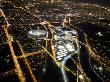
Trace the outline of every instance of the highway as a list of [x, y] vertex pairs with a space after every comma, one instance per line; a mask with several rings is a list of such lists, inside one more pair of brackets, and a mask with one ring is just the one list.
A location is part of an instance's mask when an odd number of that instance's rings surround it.
[[22, 71], [21, 70], [20, 66], [17, 60], [17, 57], [15, 55], [12, 44], [9, 34], [7, 29], [9, 28], [9, 24], [2, 10], [0, 10], [0, 12], [1, 12], [3, 17], [5, 18], [6, 24], [7, 25], [3, 25], [4, 30], [7, 38], [7, 41], [9, 45], [11, 53], [14, 63], [15, 63], [16, 71], [18, 74], [18, 76], [21, 82], [25, 82], [26, 81]]

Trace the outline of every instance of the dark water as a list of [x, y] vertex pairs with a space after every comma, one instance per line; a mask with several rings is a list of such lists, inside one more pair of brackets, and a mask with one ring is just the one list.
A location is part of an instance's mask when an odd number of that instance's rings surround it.
[[89, 60], [89, 56], [87, 50], [83, 47], [85, 46], [82, 46], [81, 51], [80, 58], [80, 62], [84, 71], [85, 71], [88, 77], [92, 79], [90, 80], [93, 82], [99, 81], [97, 82], [102, 82], [96, 74], [95, 74], [90, 66]]
[[[98, 76], [95, 74], [90, 65], [89, 59], [90, 57], [88, 52], [84, 45], [79, 44], [81, 45], [80, 54], [80, 62], [82, 67], [89, 78], [90, 78], [92, 82], [96, 82], [96, 81], [98, 82], [102, 82], [102, 80], [100, 80]], [[97, 26], [90, 24], [81, 24], [77, 25], [78, 28], [82, 30], [89, 36], [96, 36], [94, 34], [99, 31], [101, 31], [101, 29]], [[84, 37], [83, 33], [79, 32], [78, 32], [80, 40], [80, 41], [84, 43]]]
[[51, 58], [48, 58], [48, 62], [47, 71], [44, 77], [44, 81], [42, 82], [63, 82], [62, 76], [59, 68], [58, 69], [58, 65], [57, 67], [54, 62], [53, 62]]

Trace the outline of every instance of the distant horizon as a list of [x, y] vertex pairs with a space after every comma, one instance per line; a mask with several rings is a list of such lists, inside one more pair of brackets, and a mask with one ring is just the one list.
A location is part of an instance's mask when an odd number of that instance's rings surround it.
[[104, 6], [109, 7], [110, 7], [110, 0], [63, 0], [66, 1], [70, 1], [79, 2], [83, 3], [81, 2], [86, 3], [92, 3]]

